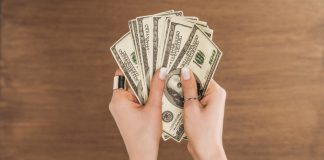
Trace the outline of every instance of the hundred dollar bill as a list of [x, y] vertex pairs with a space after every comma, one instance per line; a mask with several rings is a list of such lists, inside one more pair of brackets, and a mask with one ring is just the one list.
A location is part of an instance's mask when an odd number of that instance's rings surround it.
[[[196, 51], [198, 52], [202, 51], [200, 50], [197, 51], [197, 47], [203, 47], [203, 45], [207, 45], [206, 46], [211, 48], [214, 47], [213, 52], [211, 55], [212, 60], [214, 60], [214, 51], [218, 51], [215, 54], [220, 56], [218, 58], [216, 58], [217, 62], [215, 65], [217, 66], [218, 62], [219, 61], [222, 54], [222, 53], [218, 46], [215, 44], [213, 42], [208, 36], [204, 30], [199, 26], [198, 25], [194, 25], [194, 26], [191, 33], [182, 50], [179, 54], [177, 58], [170, 69], [171, 70], [175, 70], [175, 69], [180, 67], [181, 68], [189, 64], [194, 56]], [[193, 61], [191, 62], [195, 62], [197, 61]], [[208, 49], [207, 47], [205, 50]]]
[[139, 102], [139, 103], [144, 104], [143, 91], [143, 85], [141, 81], [142, 81], [140, 74], [140, 73], [136, 67], [138, 63], [135, 52], [135, 50], [132, 40], [133, 42], [130, 32], [128, 32], [113, 45], [110, 49], [115, 60], [125, 76], [129, 84], [129, 85], [135, 94], [136, 97]]
[[134, 29], [134, 28], [138, 27], [136, 25], [136, 21], [134, 20], [130, 20], [128, 23], [128, 24], [130, 31], [131, 36], [132, 34], [133, 43], [135, 50], [136, 56], [138, 60], [139, 64], [138, 62], [138, 65], [137, 65], [140, 70], [141, 70], [141, 61], [143, 61], [139, 58], [141, 58], [138, 53], [139, 53], [138, 46], [137, 47], [138, 38], [136, 34], [137, 34]]
[[189, 36], [190, 32], [192, 28], [192, 23], [185, 21], [177, 19], [173, 19], [169, 18], [167, 21], [167, 29], [165, 35], [163, 52], [162, 59], [163, 60], [161, 64], [163, 67], [167, 67], [167, 69], [169, 65], [169, 61], [174, 61], [171, 59], [175, 59], [176, 53], [182, 51], [180, 50], [183, 46], [184, 42]]
[[[183, 14], [179, 14], [173, 13], [174, 14], [163, 15], [163, 17], [153, 17], [153, 22], [154, 27], [153, 32], [153, 71], [160, 67], [158, 59], [160, 59], [161, 55], [160, 57], [161, 54], [158, 54], [160, 48], [161, 51], [162, 46], [158, 44], [162, 44], [160, 40], [164, 39], [162, 38], [164, 29], [162, 24], [165, 24], [166, 19], [170, 17], [180, 16]], [[198, 18], [194, 17], [179, 17], [179, 19], [186, 20], [189, 22], [191, 22], [191, 25], [193, 25], [192, 23], [196, 22], [204, 27], [205, 26], [208, 24], [206, 22], [198, 21]], [[166, 134], [163, 134], [162, 137], [165, 141], [166, 140], [169, 138]], [[188, 32], [188, 36], [189, 34], [191, 32]], [[159, 37], [160, 35], [160, 38], [156, 38]], [[159, 24], [160, 21], [160, 26]]]
[[[137, 53], [139, 64], [139, 68], [141, 75], [141, 79], [143, 79], [142, 84], [143, 82], [143, 86], [148, 86], [147, 85], [145, 79], [145, 77], [143, 73], [144, 72], [143, 67], [145, 62], [147, 62], [145, 59], [145, 61], [142, 59], [143, 57], [140, 50], [140, 44], [139, 40], [138, 29], [136, 19], [134, 20], [130, 20], [129, 23], [129, 27], [132, 34], [133, 40], [134, 45], [136, 53]], [[146, 102], [148, 98], [148, 92], [147, 87], [143, 88], [144, 100]]]
[[[153, 41], [149, 41], [149, 48], [151, 48], [152, 49], [150, 53], [151, 56], [150, 59], [152, 62], [150, 66], [150, 77], [151, 79], [155, 71], [159, 68], [161, 68], [157, 65], [158, 63], [158, 56], [159, 42], [161, 39], [161, 33], [163, 33], [164, 26], [165, 20], [168, 17], [184, 16], [182, 11], [173, 11], [175, 12], [171, 12], [156, 14], [151, 18], [153, 18], [153, 29], [151, 37], [153, 37]], [[152, 27], [149, 23], [149, 28], [152, 28]]]
[[147, 85], [147, 89], [149, 94], [151, 76], [153, 61], [152, 53], [153, 51], [152, 45], [153, 39], [153, 17], [149, 16], [145, 17], [141, 17], [137, 18], [138, 29], [139, 35], [140, 47], [140, 51], [142, 55], [143, 63], [142, 69], [143, 71], [143, 76], [145, 77], [145, 81]]
[[171, 66], [178, 53], [180, 52], [182, 48], [184, 43], [189, 35], [194, 24], [197, 24], [202, 27], [206, 34], [211, 38], [212, 38], [213, 31], [207, 27], [205, 26], [204, 22], [196, 20], [190, 19], [182, 19], [182, 17], [171, 17], [173, 18], [169, 20], [167, 24], [168, 26], [167, 35], [164, 41], [165, 41], [164, 47], [167, 47], [163, 49], [163, 55], [166, 55], [166, 57], [163, 56], [162, 61], [163, 59], [162, 66], [167, 67], [167, 68]]
[[[144, 78], [147, 88], [147, 92], [149, 93], [150, 85], [150, 80], [152, 79], [153, 73], [153, 55], [153, 33], [154, 25], [153, 16], [149, 15], [149, 16], [136, 17], [138, 35], [139, 37], [139, 48], [143, 63], [142, 65], [142, 69]], [[180, 13], [182, 14], [182, 11], [177, 11], [176, 14], [179, 12]], [[160, 16], [167, 15], [168, 14], [161, 14], [162, 15]], [[156, 14], [159, 15], [161, 15], [160, 14]]]
[[[153, 71], [161, 67], [160, 62], [161, 62], [162, 54], [161, 54], [164, 40], [163, 42], [162, 40], [164, 39], [165, 33], [165, 24], [166, 22], [169, 17], [182, 16], [181, 18], [185, 19], [189, 21], [191, 20], [194, 21], [198, 21], [198, 18], [196, 17], [187, 17], [189, 16], [183, 17], [183, 12], [180, 12], [176, 13], [166, 14], [162, 16], [157, 16], [153, 17], [154, 24], [154, 28], [153, 33], [154, 33], [153, 38], [153, 55], [157, 55], [158, 56], [153, 56]], [[162, 133], [162, 139], [165, 141], [169, 139], [171, 137], [165, 133]], [[200, 24], [206, 24], [206, 25], [208, 24], [203, 22]]]
[[[208, 27], [206, 22], [198, 21], [198, 19], [189, 18], [179, 17], [173, 17], [173, 19], [179, 18], [179, 19], [183, 18], [183, 20], [185, 20], [189, 22], [194, 23], [196, 22], [198, 24], [202, 27], [203, 27], [205, 32], [210, 38], [211, 39], [212, 39], [213, 31], [210, 29]], [[168, 140], [170, 137], [165, 133], [164, 132], [162, 136], [163, 140]], [[186, 139], [186, 135], [184, 134], [182, 139]], [[172, 63], [172, 61], [169, 62]]]
[[[138, 34], [137, 27], [136, 19], [133, 19], [129, 21], [128, 24], [130, 31], [132, 35], [134, 46], [136, 50], [136, 52], [139, 58], [141, 58], [141, 56], [139, 56], [140, 51], [139, 48], [140, 50], [139, 42], [139, 38]], [[160, 15], [169, 14], [174, 12], [174, 10], [168, 10], [170, 11], [159, 12], [161, 13], [157, 13], [154, 15]], [[142, 64], [141, 62], [140, 66]]]
[[[211, 39], [213, 38], [213, 30], [208, 27], [207, 22], [196, 20], [192, 20], [186, 19], [186, 21], [193, 23], [197, 25], [204, 31], [207, 36]], [[174, 17], [177, 18], [179, 17]]]
[[[167, 34], [168, 34], [168, 29], [170, 24], [170, 18], [175, 18], [175, 16], [168, 16], [161, 18], [161, 19], [158, 24], [160, 26], [158, 31], [159, 39], [160, 40], [158, 46], [158, 57], [159, 61], [157, 61], [157, 66], [160, 67], [162, 66], [162, 60], [161, 60], [163, 57], [164, 48], [163, 48], [165, 43]], [[194, 21], [200, 20], [196, 17], [188, 16], [177, 16], [179, 19], [191, 21], [189, 20], [196, 20]]]
[[[138, 33], [138, 29], [136, 19], [132, 19], [134, 20], [130, 20], [128, 23], [132, 37], [133, 41], [134, 49], [135, 47], [135, 52], [138, 58], [138, 68], [142, 81], [142, 86], [147, 86], [143, 72], [143, 67], [142, 67], [144, 62], [142, 58], [142, 55], [140, 51], [139, 38]], [[143, 87], [143, 96], [144, 102], [146, 102], [148, 98], [148, 94], [147, 87]]]
[[165, 37], [168, 32], [168, 28], [169, 26], [168, 21], [171, 17], [173, 18], [177, 17], [182, 19], [183, 20], [191, 20], [195, 21], [200, 20], [196, 17], [188, 16], [175, 15], [177, 16], [167, 16], [160, 19], [158, 23], [159, 28], [157, 32], [158, 32], [158, 45], [157, 49], [158, 49], [156, 68], [158, 68], [162, 67], [163, 57], [164, 51], [163, 49], [166, 39]]
[[[174, 61], [175, 60], [182, 49], [190, 34], [195, 23], [191, 21], [187, 21], [181, 20], [178, 18], [172, 18], [168, 20], [168, 30], [167, 30], [163, 52], [163, 56], [162, 61], [163, 59], [162, 66], [165, 67], [170, 68]], [[212, 34], [212, 30], [205, 27], [204, 28], [205, 33], [211, 37]]]
[[[142, 59], [143, 57], [141, 53], [140, 46], [139, 34], [138, 29], [138, 24], [136, 20], [137, 19], [133, 19], [128, 22], [128, 25], [133, 39], [133, 43], [135, 48], [136, 55], [138, 60], [138, 66], [141, 77], [141, 79], [145, 80], [145, 77], [143, 73], [144, 72], [143, 69], [144, 63], [148, 61], [146, 59], [145, 61]], [[143, 93], [144, 101], [146, 102], [148, 98], [148, 92], [147, 87], [146, 87], [143, 89]], [[168, 10], [170, 11], [161, 12], [156, 14], [156, 15], [160, 15], [169, 14], [174, 12], [174, 10]], [[149, 86], [146, 83], [146, 81], [142, 81], [142, 85], [144, 86]]]
[[162, 99], [162, 119], [163, 131], [176, 141], [180, 141], [184, 136], [183, 113], [182, 115], [183, 107], [183, 94], [181, 86], [180, 77], [180, 69], [183, 67], [188, 67], [193, 73], [196, 79], [197, 83], [198, 97], [201, 98], [204, 96], [210, 81], [214, 74], [217, 66], [222, 54], [221, 50], [216, 46], [204, 32], [203, 30], [196, 25], [194, 25], [192, 31], [189, 36], [184, 46], [179, 55], [173, 64], [167, 78], [166, 78], [163, 98]]
[[180, 16], [184, 15], [182, 11], [177, 11], [179, 12], [175, 12], [167, 14], [163, 14], [158, 16], [154, 16], [153, 19], [153, 54], [152, 52], [153, 58], [153, 65], [152, 67], [153, 75], [155, 71], [161, 67], [160, 65], [160, 61], [161, 57], [160, 54], [162, 47], [163, 38], [164, 34], [165, 26], [166, 19], [169, 17]]

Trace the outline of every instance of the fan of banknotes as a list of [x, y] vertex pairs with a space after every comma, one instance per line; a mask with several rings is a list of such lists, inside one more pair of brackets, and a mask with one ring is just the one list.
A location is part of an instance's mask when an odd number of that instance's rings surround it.
[[168, 70], [168, 75], [165, 82], [164, 94], [162, 100], [162, 121], [163, 131], [162, 136], [163, 140], [172, 139], [179, 142], [183, 139], [187, 139], [184, 128], [182, 113], [183, 109], [183, 95], [180, 80], [180, 68], [187, 67], [194, 73], [198, 86], [199, 99], [203, 97], [212, 78], [222, 54], [221, 50], [212, 42], [213, 30], [208, 27], [207, 22], [201, 21], [196, 17], [190, 16], [184, 16], [182, 11], [177, 11], [171, 10], [155, 14], [138, 17], [129, 21], [128, 24], [130, 31], [123, 36], [110, 48], [113, 56], [119, 67], [123, 72], [130, 87], [135, 94], [139, 103], [145, 104], [149, 96], [150, 84], [153, 75], [156, 70], [165, 66]]

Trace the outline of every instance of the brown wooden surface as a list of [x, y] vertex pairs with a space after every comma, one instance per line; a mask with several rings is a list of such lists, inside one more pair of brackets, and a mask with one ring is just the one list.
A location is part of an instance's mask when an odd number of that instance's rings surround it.
[[[64, 0], [1, 0], [0, 106], [0, 160], [88, 160], [127, 159], [127, 153], [114, 121], [107, 108], [112, 92], [111, 88], [113, 73], [117, 66], [109, 52], [109, 47], [128, 30], [127, 21], [135, 17], [171, 9], [183, 10], [186, 15], [197, 16], [208, 22], [209, 26], [214, 29], [214, 40], [225, 53], [214, 78], [228, 91], [224, 130], [224, 143], [229, 159], [250, 160], [324, 160], [324, 0], [302, 0], [198, 1], [147, 1], [121, 0], [117, 1], [97, 0], [68, 1]], [[185, 142], [180, 144], [170, 141], [161, 143], [159, 159], [190, 159]]]

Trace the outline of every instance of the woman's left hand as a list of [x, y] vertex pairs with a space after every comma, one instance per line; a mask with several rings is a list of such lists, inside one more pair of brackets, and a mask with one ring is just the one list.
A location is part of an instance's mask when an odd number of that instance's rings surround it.
[[[129, 159], [139, 159], [143, 160], [148, 159], [157, 159], [158, 152], [160, 139], [162, 131], [161, 113], [162, 111], [162, 99], [164, 84], [164, 80], [166, 77], [167, 73], [165, 68], [162, 68], [156, 72], [152, 79], [148, 101], [144, 106], [139, 104], [131, 90], [122, 90], [120, 89], [114, 90], [113, 95], [111, 101], [109, 105], [109, 109], [114, 118], [116, 122], [125, 144], [129, 155]], [[122, 75], [122, 72], [118, 69], [114, 75]]]

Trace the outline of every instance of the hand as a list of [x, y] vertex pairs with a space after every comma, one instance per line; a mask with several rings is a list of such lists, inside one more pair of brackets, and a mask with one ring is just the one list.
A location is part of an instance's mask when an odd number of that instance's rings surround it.
[[[147, 102], [145, 106], [140, 105], [137, 101], [133, 93], [129, 90], [114, 90], [112, 98], [109, 107], [110, 111], [114, 118], [116, 122], [123, 139], [126, 146], [127, 151], [129, 155], [130, 159], [138, 159], [142, 160], [149, 159], [157, 159], [159, 144], [162, 131], [161, 113], [162, 111], [162, 99], [164, 83], [164, 80], [167, 74], [166, 69], [162, 68], [153, 76], [151, 83], [150, 95]], [[115, 75], [122, 75], [121, 71], [117, 69]]]
[[[224, 110], [225, 104], [226, 94], [225, 90], [221, 87], [213, 80], [211, 80], [209, 87], [203, 99], [199, 101], [197, 100], [185, 100], [184, 107], [184, 124], [185, 132], [188, 138], [188, 143], [187, 147], [189, 151], [193, 158], [197, 160], [216, 159], [227, 160], [224, 150], [222, 142], [223, 121], [224, 117]], [[192, 72], [187, 68], [183, 68], [181, 71], [181, 80], [185, 99], [192, 97], [197, 97], [197, 90], [196, 81], [194, 76]]]

